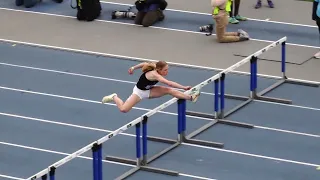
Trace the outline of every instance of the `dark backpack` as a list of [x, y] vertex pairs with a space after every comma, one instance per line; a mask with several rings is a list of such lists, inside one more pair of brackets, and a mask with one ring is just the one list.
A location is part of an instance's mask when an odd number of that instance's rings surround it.
[[101, 10], [101, 7], [100, 0], [76, 0], [77, 4], [74, 8], [72, 5], [72, 0], [71, 1], [71, 6], [73, 9], [77, 9], [77, 19], [79, 20], [92, 21], [100, 16], [102, 8]]

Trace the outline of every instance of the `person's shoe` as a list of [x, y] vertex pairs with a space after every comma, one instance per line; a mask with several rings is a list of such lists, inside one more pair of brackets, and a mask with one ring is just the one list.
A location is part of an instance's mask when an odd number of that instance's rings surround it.
[[103, 97], [102, 102], [103, 104], [113, 101], [114, 96], [118, 95], [115, 93], [112, 94], [107, 96], [105, 96]]
[[247, 37], [241, 37], [240, 35], [239, 40], [240, 42], [244, 41], [248, 41], [250, 39]]
[[314, 55], [314, 58], [319, 59], [320, 59], [320, 51]]
[[262, 5], [261, 0], [259, 0], [255, 6], [255, 9], [257, 9], [261, 8]]
[[234, 17], [236, 18], [234, 19], [241, 21], [246, 21], [247, 19], [248, 18], [238, 15]]
[[234, 17], [229, 17], [229, 23], [232, 24], [238, 24], [240, 22]]
[[198, 99], [200, 95], [200, 90], [193, 90], [191, 94], [191, 101], [195, 103]]
[[272, 0], [267, 0], [268, 4], [270, 8], [274, 8], [274, 5]]
[[248, 34], [248, 33], [241, 29], [238, 29], [239, 36], [241, 37], [250, 38]]

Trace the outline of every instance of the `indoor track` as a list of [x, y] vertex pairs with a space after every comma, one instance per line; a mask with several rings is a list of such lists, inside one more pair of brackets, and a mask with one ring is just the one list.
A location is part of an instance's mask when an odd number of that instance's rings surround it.
[[[1, 86], [1, 147], [2, 151], [0, 173], [7, 176], [21, 178], [26, 178], [79, 149], [116, 129], [171, 98], [167, 97], [153, 100], [144, 101], [136, 106], [131, 112], [124, 114], [118, 111], [114, 104], [101, 105], [100, 101], [103, 96], [114, 92], [118, 93], [120, 97], [127, 98], [138, 77], [139, 71], [131, 76], [127, 74], [127, 68], [138, 62], [35, 47], [8, 43], [1, 43], [2, 60], [0, 64]], [[285, 84], [268, 94], [268, 96], [292, 99], [295, 105], [286, 105], [256, 101], [250, 104], [232, 115], [228, 119], [255, 124], [255, 128], [250, 130], [222, 125], [216, 125], [196, 138], [225, 143], [225, 149], [211, 148], [189, 144], [184, 144], [151, 164], [155, 167], [173, 169], [183, 174], [176, 179], [202, 178], [215, 179], [318, 179], [320, 175], [316, 169], [320, 161], [318, 154], [320, 148], [319, 143], [320, 132], [318, 128], [320, 124], [319, 118], [319, 88]], [[148, 135], [176, 139], [176, 105], [171, 106], [151, 117]], [[134, 129], [132, 128], [104, 144], [104, 155], [119, 156], [134, 159], [135, 152], [134, 141]], [[92, 175], [91, 161], [84, 158], [78, 158], [57, 169], [57, 179], [90, 179]], [[218, 72], [172, 66], [168, 78], [187, 85], [195, 85]], [[238, 95], [247, 95], [248, 89], [248, 76], [244, 75], [229, 74], [226, 80], [226, 93]], [[212, 86], [208, 85], [203, 89], [203, 93], [196, 104], [188, 104], [188, 110], [210, 113], [213, 108]], [[113, 179], [128, 170], [128, 166], [104, 162], [104, 179]], [[187, 118], [187, 130], [190, 132], [204, 125], [209, 119]], [[167, 176], [143, 172], [133, 175], [131, 179], [168, 179]], [[149, 141], [149, 157], [157, 153], [169, 145]], [[259, 78], [260, 91], [272, 84], [275, 80], [263, 78]], [[241, 102], [234, 100], [227, 100], [226, 105], [228, 110]], [[90, 151], [83, 156], [91, 157]]]
[[[288, 74], [303, 79], [318, 81], [319, 73], [312, 75], [312, 72], [318, 72], [318, 61], [310, 58], [318, 47], [317, 30], [313, 25], [306, 25], [276, 22], [271, 22], [264, 20], [252, 20], [230, 27], [230, 31], [242, 28], [249, 32], [253, 40], [242, 44], [214, 45], [214, 49], [210, 46], [213, 40], [198, 32], [198, 27], [211, 22], [210, 15], [203, 12], [192, 12], [201, 9], [206, 2], [201, 2], [200, 7], [184, 4], [183, 9], [189, 11], [178, 10], [178, 0], [169, 4], [169, 8], [166, 12], [166, 21], [161, 22], [150, 28], [143, 29], [133, 26], [131, 20], [110, 20], [110, 13], [114, 10], [125, 10], [129, 7], [126, 0], [120, 0], [116, 2], [102, 2], [103, 12], [97, 23], [79, 23], [73, 18], [76, 11], [70, 8], [70, 0], [58, 5], [48, 0], [30, 9], [15, 6], [12, 0], [0, 1], [0, 22], [6, 22], [0, 29], [0, 98], [0, 179], [10, 179], [19, 180], [27, 178], [72, 153], [126, 124], [170, 99], [169, 96], [157, 99], [143, 101], [126, 114], [121, 113], [113, 103], [102, 105], [101, 97], [115, 92], [125, 100], [130, 94], [141, 72], [136, 71], [134, 75], [129, 75], [126, 70], [143, 58], [161, 59], [179, 64], [194, 64], [187, 66], [170, 66], [168, 78], [184, 85], [194, 86], [219, 72], [216, 68], [226, 68], [244, 58], [233, 54], [248, 55], [285, 36], [288, 36]], [[140, 171], [128, 179], [166, 179], [269, 180], [287, 179], [294, 180], [320, 180], [320, 140], [320, 103], [320, 88], [289, 84], [285, 84], [265, 95], [292, 100], [294, 105], [287, 105], [255, 100], [226, 119], [253, 124], [253, 130], [219, 124], [198, 135], [197, 139], [224, 143], [224, 148], [215, 148], [185, 143], [153, 162], [150, 166], [178, 171], [181, 176], [175, 177]], [[148, 135], [173, 139], [177, 139], [177, 106], [174, 104], [150, 117]], [[56, 180], [85, 180], [92, 179], [92, 168], [91, 153], [90, 151], [60, 167], [56, 171]], [[133, 127], [103, 144], [103, 156], [117, 156], [135, 159], [135, 133]], [[226, 94], [249, 96], [249, 76], [242, 74], [226, 74]], [[213, 85], [209, 84], [202, 89], [202, 93], [197, 103], [187, 103], [187, 110], [208, 113], [213, 113]], [[134, 167], [104, 160], [103, 167], [104, 179], [114, 179]], [[262, 60], [258, 72], [280, 75], [280, 63]], [[187, 116], [187, 133], [190, 133], [208, 123], [210, 119]], [[148, 156], [151, 157], [170, 145], [148, 141]], [[258, 90], [263, 90], [278, 81], [265, 76], [258, 79]], [[226, 99], [226, 112], [243, 101]], [[140, 39], [145, 45], [146, 53], [139, 52], [135, 43]], [[280, 57], [278, 46], [268, 53], [268, 58]], [[96, 33], [91, 40], [77, 34], [89, 31]], [[128, 56], [133, 58], [106, 57], [106, 53]], [[80, 49], [83, 53], [66, 50], [62, 47]], [[147, 40], [140, 37], [154, 38], [154, 44]], [[215, 67], [204, 69], [194, 65]], [[162, 49], [152, 50], [153, 44]], [[286, 14], [278, 20], [285, 21]], [[270, 14], [271, 20], [275, 20], [274, 14]], [[292, 21], [299, 21], [304, 15]], [[86, 51], [94, 51], [90, 56]], [[38, 44], [27, 45], [26, 42]], [[122, 35], [114, 35], [115, 31]], [[266, 12], [262, 10], [261, 16]]]

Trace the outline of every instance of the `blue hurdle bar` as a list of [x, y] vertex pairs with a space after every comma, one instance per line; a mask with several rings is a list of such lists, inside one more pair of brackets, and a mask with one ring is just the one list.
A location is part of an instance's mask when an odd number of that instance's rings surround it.
[[179, 99], [177, 104], [178, 106], [178, 140], [179, 142], [183, 142], [185, 138], [186, 124], [186, 100], [182, 99]]
[[98, 144], [94, 144], [92, 148], [93, 165], [93, 179], [95, 180], [99, 180], [99, 174], [98, 176], [99, 172], [98, 173], [99, 169], [98, 165], [99, 167], [98, 156]]
[[55, 170], [56, 168], [55, 167], [51, 167], [50, 169], [49, 176], [50, 176], [50, 180], [55, 180]]
[[143, 155], [142, 164], [145, 165], [147, 164], [147, 125], [148, 117], [146, 116], [143, 117], [142, 126], [142, 143], [143, 149], [142, 147]]
[[[92, 160], [93, 166], [93, 179], [96, 180], [102, 180], [99, 178], [102, 178], [100, 174], [100, 171], [102, 171], [102, 169], [100, 169], [99, 154], [101, 151], [101, 146], [96, 143], [92, 146], [91, 150], [92, 148], [92, 154], [93, 162]], [[102, 163], [102, 159], [100, 159], [101, 161]]]
[[102, 168], [103, 170], [102, 157], [102, 144], [99, 144], [98, 147], [97, 157], [98, 163], [98, 179], [101, 180], [103, 179], [103, 172]]
[[181, 112], [183, 115], [181, 118], [181, 122], [182, 134], [183, 138], [185, 136], [186, 126], [186, 100], [182, 100], [182, 104], [181, 105], [182, 107]]
[[214, 113], [215, 117], [218, 117], [219, 115], [219, 79], [216, 79], [214, 82]]
[[253, 56], [252, 56], [250, 60], [250, 97], [254, 99], [255, 97], [256, 99], [256, 95], [257, 81], [257, 57]]
[[255, 58], [253, 64], [254, 71], [252, 72], [254, 72], [253, 76], [254, 84], [253, 82], [254, 86], [254, 91], [257, 92], [257, 88], [258, 84], [257, 86], [258, 81], [257, 77], [258, 79], [257, 70], [258, 72], [257, 67], [257, 61], [258, 63], [257, 58]]
[[141, 137], [140, 132], [141, 134], [140, 126], [140, 122], [135, 125], [136, 129], [136, 154], [137, 162], [137, 166], [140, 166], [141, 160], [141, 142], [140, 135]]
[[285, 72], [286, 68], [285, 65], [286, 67], [286, 42], [284, 42], [286, 41], [282, 42], [281, 47], [282, 45], [282, 56], [281, 60], [282, 64], [281, 62], [282, 66], [281, 64], [281, 69], [283, 76], [283, 78], [286, 78]]
[[225, 73], [222, 73], [220, 77], [220, 118], [223, 119], [224, 117], [225, 100]]
[[178, 129], [178, 134], [180, 135], [182, 131], [182, 123], [181, 122], [183, 114], [182, 113], [182, 108], [181, 103], [182, 105], [181, 101], [183, 100], [179, 99], [178, 102], [178, 124], [177, 129], [178, 127], [177, 131]]

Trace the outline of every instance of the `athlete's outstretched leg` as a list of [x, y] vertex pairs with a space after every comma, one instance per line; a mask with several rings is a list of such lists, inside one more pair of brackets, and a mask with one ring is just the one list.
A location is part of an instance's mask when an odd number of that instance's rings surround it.
[[184, 94], [184, 93], [174, 89], [166, 87], [160, 86], [156, 86], [152, 88], [150, 92], [150, 98], [156, 98], [164, 96], [169, 94], [179, 99], [184, 99], [189, 100], [193, 102], [196, 102], [200, 94], [200, 92], [199, 90], [195, 92], [190, 95]]
[[125, 113], [129, 112], [132, 108], [133, 107], [141, 100], [140, 97], [134, 94], [133, 94], [124, 102], [118, 97], [116, 93], [114, 93], [108, 96], [103, 97], [102, 102], [103, 103], [105, 103], [113, 101], [115, 102], [118, 108], [121, 112]]

